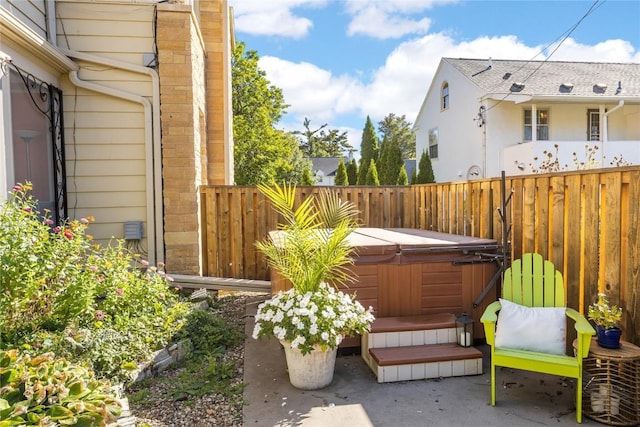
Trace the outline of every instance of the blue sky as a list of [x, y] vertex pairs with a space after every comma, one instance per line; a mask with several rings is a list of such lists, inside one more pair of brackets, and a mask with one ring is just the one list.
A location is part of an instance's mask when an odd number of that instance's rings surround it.
[[233, 8], [236, 40], [245, 42], [248, 50], [257, 50], [261, 67], [272, 84], [282, 89], [286, 101], [290, 106], [278, 127], [288, 130], [302, 130], [304, 117], [310, 117], [312, 130], [325, 123], [331, 128], [348, 131], [350, 143], [359, 150], [361, 134], [368, 114], [375, 124], [389, 114], [404, 115], [412, 124], [426, 94], [441, 57], [512, 59], [545, 59], [567, 33], [591, 9], [589, 13], [549, 59], [556, 60], [606, 62], [640, 62], [640, 0], [509, 1], [399, 0], [228, 0]]

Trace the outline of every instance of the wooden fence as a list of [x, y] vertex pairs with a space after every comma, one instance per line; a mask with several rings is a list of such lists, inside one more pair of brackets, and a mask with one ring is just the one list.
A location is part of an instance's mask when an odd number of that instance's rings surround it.
[[[567, 304], [585, 311], [587, 306], [596, 299], [598, 292], [606, 292], [611, 301], [622, 306], [625, 312], [623, 324], [626, 339], [640, 345], [640, 166], [510, 177], [506, 179], [506, 197], [509, 201], [505, 214], [511, 227], [509, 235], [512, 260], [527, 252], [537, 252], [549, 259], [563, 272], [567, 286]], [[345, 199], [353, 202], [360, 211], [363, 226], [418, 228], [450, 233], [490, 238], [502, 243], [502, 223], [497, 210], [501, 205], [501, 178], [400, 187], [323, 187], [338, 192]], [[205, 273], [211, 276], [269, 280], [266, 262], [254, 245], [255, 241], [264, 239], [269, 231], [277, 227], [277, 218], [269, 204], [254, 186], [208, 186], [201, 189], [204, 223], [203, 238]], [[320, 187], [298, 187], [298, 200], [319, 191]]]

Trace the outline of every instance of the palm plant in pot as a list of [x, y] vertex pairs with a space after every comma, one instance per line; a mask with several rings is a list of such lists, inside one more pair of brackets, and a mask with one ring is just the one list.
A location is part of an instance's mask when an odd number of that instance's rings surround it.
[[255, 318], [253, 338], [276, 337], [284, 346], [290, 381], [294, 387], [310, 390], [322, 388], [332, 383], [337, 347], [345, 336], [361, 334], [368, 330], [374, 318], [370, 309], [366, 309], [355, 299], [355, 295], [348, 295], [336, 289], [338, 285], [344, 285], [352, 280], [348, 266], [353, 262], [348, 238], [357, 225], [357, 211], [351, 203], [341, 201], [335, 193], [321, 192], [318, 197], [308, 197], [295, 209], [295, 187], [258, 185], [259, 189], [270, 201], [282, 219], [277, 231], [271, 233], [267, 239], [256, 244], [257, 248], [266, 256], [269, 266], [292, 284], [292, 289], [281, 291], [260, 305]]
[[615, 349], [620, 348], [621, 329], [617, 326], [622, 316], [622, 309], [615, 305], [611, 305], [605, 293], [599, 293], [597, 302], [589, 306], [588, 313], [588, 318], [594, 322], [596, 326], [597, 342], [601, 347]]

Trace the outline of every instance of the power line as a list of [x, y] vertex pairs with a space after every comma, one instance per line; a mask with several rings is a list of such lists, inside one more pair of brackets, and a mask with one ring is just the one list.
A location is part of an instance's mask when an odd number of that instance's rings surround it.
[[[596, 10], [604, 4], [607, 0], [595, 0], [594, 2], [579, 20], [567, 30], [547, 45], [540, 51], [530, 59], [522, 64], [513, 74], [515, 74], [522, 70], [525, 66], [532, 62], [535, 58], [541, 55], [555, 43], [560, 40], [555, 47], [543, 61], [525, 78], [521, 82], [523, 83], [530, 79], [556, 52], [561, 46], [585, 19]], [[494, 108], [511, 95], [510, 91], [501, 99], [492, 106], [487, 108], [485, 112]], [[498, 82], [493, 88], [486, 92], [483, 98], [502, 84]]]

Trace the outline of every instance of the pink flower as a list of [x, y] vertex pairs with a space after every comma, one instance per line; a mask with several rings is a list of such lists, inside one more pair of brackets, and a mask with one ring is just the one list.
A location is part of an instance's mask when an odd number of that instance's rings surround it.
[[54, 227], [53, 230], [54, 233], [59, 233], [61, 230], [61, 228], [57, 226], [58, 227]]
[[43, 221], [44, 226], [45, 225], [53, 225], [54, 223], [54, 221], [48, 218]]
[[149, 264], [150, 263], [146, 260], [140, 260], [140, 264], [144, 266], [148, 266]]
[[96, 272], [94, 271], [98, 271], [98, 267], [93, 265], [92, 265], [88, 267], [89, 269], [90, 270]]
[[27, 206], [23, 208], [24, 211], [28, 213], [31, 213], [32, 211], [32, 209], [28, 206]]
[[104, 312], [100, 310], [99, 310], [95, 312], [95, 318], [98, 320], [103, 320], [105, 316]]
[[117, 291], [115, 291], [117, 295], [123, 295], [124, 292], [123, 289], [119, 288], [117, 289], [115, 290]]
[[81, 218], [80, 221], [81, 223], [85, 224], [89, 223], [89, 220], [85, 218]]
[[73, 238], [73, 234], [70, 229], [65, 229], [64, 233], [64, 237], [70, 240]]
[[12, 190], [15, 191], [21, 191], [23, 190], [21, 186], [20, 185], [17, 185], [13, 186]]

